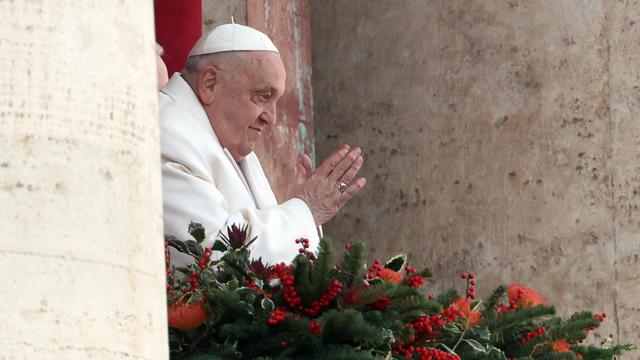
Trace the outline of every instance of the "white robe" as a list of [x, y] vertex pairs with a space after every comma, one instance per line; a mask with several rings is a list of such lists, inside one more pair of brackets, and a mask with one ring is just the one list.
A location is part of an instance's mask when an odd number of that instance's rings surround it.
[[[252, 151], [237, 165], [228, 150], [222, 147], [198, 98], [180, 74], [176, 73], [159, 93], [164, 219], [164, 233], [184, 240], [192, 238], [187, 231], [190, 221], [202, 223], [208, 235], [204, 245], [209, 247], [218, 236], [218, 232], [233, 224], [248, 224], [250, 228], [249, 239], [258, 236], [252, 247], [252, 257], [271, 263], [291, 261], [298, 252], [299, 246], [293, 242], [300, 237], [310, 240], [310, 249], [315, 249], [319, 241], [314, 219], [306, 203], [300, 199], [294, 198], [278, 205], [257, 157]], [[180, 266], [185, 264], [190, 258], [172, 253], [172, 263]]]

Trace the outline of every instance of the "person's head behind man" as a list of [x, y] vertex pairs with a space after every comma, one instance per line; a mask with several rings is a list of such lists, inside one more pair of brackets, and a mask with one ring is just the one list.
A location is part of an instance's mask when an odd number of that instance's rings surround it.
[[[266, 36], [254, 29], [234, 24], [223, 25], [227, 33], [215, 34], [220, 27], [199, 39], [189, 57], [187, 65], [182, 74], [199, 99], [208, 116], [212, 126], [223, 147], [227, 148], [236, 161], [240, 161], [253, 150], [257, 141], [266, 128], [276, 123], [276, 103], [285, 91], [286, 72], [278, 51]], [[231, 35], [233, 44], [211, 44], [211, 34], [217, 40], [225, 41]], [[253, 50], [254, 45], [257, 40], [260, 50]], [[269, 43], [265, 45], [265, 38]]]

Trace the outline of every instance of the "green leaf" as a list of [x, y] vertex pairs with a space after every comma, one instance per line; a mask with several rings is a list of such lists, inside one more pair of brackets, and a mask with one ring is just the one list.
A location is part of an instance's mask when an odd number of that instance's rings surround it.
[[220, 240], [216, 240], [213, 244], [211, 248], [211, 249], [215, 251], [226, 252], [228, 249], [226, 245]]
[[489, 341], [490, 339], [490, 332], [488, 328], [484, 327], [479, 328], [477, 327], [473, 327], [469, 330], [471, 334], [477, 335], [478, 338]]
[[462, 341], [466, 343], [476, 352], [486, 353], [486, 350], [483, 345], [476, 341], [477, 340], [469, 339], [463, 339]]
[[424, 278], [431, 278], [432, 276], [432, 272], [430, 268], [424, 268], [423, 270], [419, 272], [419, 276], [420, 275]]
[[439, 343], [435, 345], [438, 346], [439, 346], [446, 351], [452, 354], [457, 355], [453, 350], [446, 345], [442, 343]]
[[488, 351], [487, 356], [486, 354], [485, 359], [490, 360], [506, 360], [506, 356], [503, 351], [493, 346], [489, 345], [486, 350]]
[[400, 254], [393, 257], [385, 263], [384, 268], [387, 268], [397, 272], [399, 272], [404, 269], [405, 266], [407, 261], [407, 255], [405, 254]]
[[168, 246], [170, 246], [174, 248], [180, 252], [183, 253], [189, 254], [189, 252], [185, 243], [181, 241], [174, 239], [170, 239], [172, 240], [167, 240], [168, 242]]
[[194, 237], [195, 240], [199, 243], [201, 243], [205, 238], [205, 230], [202, 224], [198, 223], [191, 222], [189, 225], [188, 231], [190, 235]]
[[265, 297], [261, 302], [261, 306], [265, 311], [270, 312], [274, 310], [275, 308], [274, 302], [270, 299]]

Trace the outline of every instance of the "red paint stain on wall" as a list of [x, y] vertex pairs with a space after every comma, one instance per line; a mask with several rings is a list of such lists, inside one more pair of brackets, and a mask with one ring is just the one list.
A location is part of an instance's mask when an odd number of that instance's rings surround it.
[[295, 166], [302, 154], [306, 153], [314, 159], [311, 79], [310, 16], [310, 8], [308, 0], [247, 0], [247, 24], [266, 33], [273, 41], [279, 49], [287, 74], [286, 91], [279, 101], [277, 113], [279, 122], [265, 133], [256, 150], [276, 196], [280, 202], [288, 198], [287, 193], [295, 177]]

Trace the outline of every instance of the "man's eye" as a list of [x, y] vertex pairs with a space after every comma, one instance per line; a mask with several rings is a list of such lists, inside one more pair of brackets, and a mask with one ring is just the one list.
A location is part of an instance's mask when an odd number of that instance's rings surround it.
[[259, 94], [257, 97], [257, 101], [261, 103], [263, 103], [267, 101], [270, 97], [270, 95], [268, 94]]

